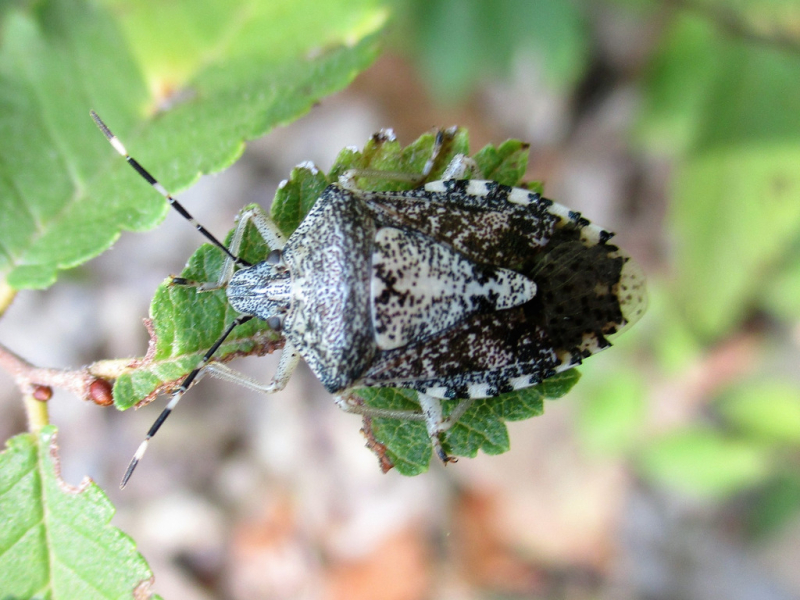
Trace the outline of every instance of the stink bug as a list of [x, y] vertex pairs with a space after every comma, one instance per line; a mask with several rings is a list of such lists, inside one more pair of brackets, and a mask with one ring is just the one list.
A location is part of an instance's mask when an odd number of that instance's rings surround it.
[[[457, 153], [439, 180], [425, 183], [447, 141], [455, 137], [456, 129], [437, 132], [430, 159], [419, 174], [350, 170], [325, 189], [299, 226], [288, 238], [257, 205], [243, 211], [227, 248], [202, 227], [128, 152], [94, 112], [91, 116], [116, 150], [188, 220], [227, 256], [217, 282], [195, 283], [176, 278], [173, 283], [199, 286], [200, 290], [225, 289], [228, 302], [239, 314], [180, 385], [135, 454], [121, 483], [124, 487], [151, 439], [191, 384], [207, 373], [265, 394], [282, 390], [302, 357], [343, 410], [368, 416], [423, 421], [435, 452], [444, 463], [452, 460], [442, 446], [442, 437], [475, 401], [534, 386], [610, 346], [608, 339], [637, 321], [646, 308], [644, 277], [638, 265], [609, 240], [614, 235], [534, 191], [483, 180], [474, 161]], [[285, 343], [276, 374], [268, 384], [260, 383], [210, 359], [235, 327], [255, 317], [283, 335]], [[417, 410], [378, 409], [358, 402], [351, 392], [380, 386], [416, 391], [419, 405]], [[252, 265], [238, 256], [247, 223], [252, 223], [272, 251], [264, 261]], [[406, 181], [414, 185], [407, 191], [363, 191], [356, 183], [358, 177]], [[441, 400], [458, 401], [446, 417]]]

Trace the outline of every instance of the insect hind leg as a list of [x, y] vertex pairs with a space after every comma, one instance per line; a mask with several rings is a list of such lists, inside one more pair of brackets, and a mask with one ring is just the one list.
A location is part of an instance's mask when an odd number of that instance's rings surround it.
[[452, 462], [457, 462], [457, 458], [449, 456], [444, 450], [441, 438], [463, 415], [473, 403], [475, 399], [462, 399], [448, 416], [444, 417], [440, 399], [417, 391], [418, 400], [421, 410], [403, 410], [385, 409], [368, 406], [354, 402], [351, 395], [347, 393], [333, 396], [337, 406], [346, 412], [370, 417], [395, 419], [409, 421], [423, 421], [431, 441], [434, 451], [439, 459], [445, 464]]
[[[437, 129], [435, 136], [432, 151], [421, 172], [413, 173], [394, 171], [385, 171], [367, 168], [363, 169], [356, 168], [345, 171], [339, 178], [339, 183], [342, 187], [352, 190], [358, 189], [356, 178], [382, 179], [403, 182], [408, 182], [415, 186], [419, 186], [427, 180], [437, 163], [442, 151], [449, 142], [453, 140], [458, 130], [457, 125], [446, 129]], [[470, 162], [474, 165], [474, 161], [465, 157], [458, 155]], [[455, 177], [443, 177], [450, 180]]]
[[428, 434], [431, 440], [434, 450], [441, 461], [445, 464], [452, 462], [457, 462], [457, 458], [447, 455], [442, 446], [441, 436], [457, 423], [460, 418], [473, 403], [474, 399], [462, 399], [452, 412], [446, 418], [444, 416], [440, 399], [421, 392], [417, 392]]
[[462, 154], [457, 154], [451, 161], [445, 170], [441, 179], [446, 181], [456, 179], [468, 179], [477, 174], [482, 177], [480, 169], [475, 161], [471, 158]]

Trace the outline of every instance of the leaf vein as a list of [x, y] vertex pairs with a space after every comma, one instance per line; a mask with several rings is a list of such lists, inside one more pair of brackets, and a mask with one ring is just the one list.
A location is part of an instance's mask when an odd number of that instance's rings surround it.
[[58, 129], [54, 127], [50, 119], [46, 118], [49, 113], [45, 110], [46, 104], [44, 100], [46, 96], [37, 84], [33, 73], [35, 69], [30, 62], [23, 59], [20, 63], [20, 71], [24, 74], [27, 83], [39, 107], [38, 113], [42, 116], [41, 121], [43, 131], [51, 141], [51, 146], [57, 150], [56, 155], [64, 167], [65, 172], [75, 188], [75, 192], [58, 209], [50, 214], [49, 218], [43, 221], [34, 214], [23, 200], [23, 204], [31, 215], [37, 226], [37, 231], [30, 236], [28, 243], [22, 246], [20, 255], [23, 255], [35, 245], [36, 240], [40, 238], [42, 232], [48, 224], [58, 220], [68, 207], [72, 205], [81, 194], [76, 193], [83, 189], [75, 168], [75, 161], [68, 161], [69, 154], [66, 149], [62, 136], [57, 135]]
[[[18, 205], [28, 214], [33, 222], [36, 226], [37, 230], [31, 237], [33, 238], [41, 232], [43, 225], [37, 217], [31, 210], [23, 195], [14, 181], [14, 180], [5, 176], [7, 168], [0, 168], [0, 173], [3, 173], [3, 179], [14, 193], [18, 201]], [[16, 265], [15, 259], [23, 253], [15, 257], [11, 250], [6, 248], [1, 239], [0, 242], [0, 250], [9, 257], [9, 261]], [[0, 167], [7, 167], [6, 163], [0, 157]]]
[[48, 506], [45, 496], [45, 470], [43, 457], [44, 449], [42, 446], [42, 437], [40, 433], [36, 442], [37, 471], [40, 481], [40, 489], [42, 508], [42, 522], [44, 526], [45, 541], [48, 558], [46, 566], [47, 572], [47, 580], [52, 582], [54, 555], [53, 557], [52, 542], [47, 522], [48, 512]]
[[24, 529], [18, 537], [7, 547], [0, 552], [0, 557], [10, 550], [24, 538], [31, 531], [43, 523], [43, 519], [41, 519], [36, 522], [31, 524], [28, 528]]
[[1, 497], [7, 494], [27, 475], [35, 469], [33, 463], [28, 470], [20, 474], [16, 481], [13, 482], [4, 492], [0, 493], [0, 497]]
[[[106, 598], [111, 598], [114, 596], [110, 596], [95, 584], [80, 574], [75, 568], [61, 560], [54, 553], [54, 561], [58, 562], [63, 567], [81, 581], [96, 591], [102, 596]], [[102, 553], [108, 550], [98, 543], [97, 544], [96, 538], [90, 537], [80, 530], [66, 522], [62, 521], [62, 523], [65, 523], [70, 531], [82, 537], [96, 548]], [[104, 527], [108, 527], [108, 523], [104, 523]]]

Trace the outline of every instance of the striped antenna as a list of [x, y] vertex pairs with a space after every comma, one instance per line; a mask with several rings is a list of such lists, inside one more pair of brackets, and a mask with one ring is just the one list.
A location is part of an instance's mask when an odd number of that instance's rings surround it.
[[228, 327], [203, 357], [198, 367], [188, 374], [176, 391], [172, 394], [172, 398], [148, 431], [145, 439], [140, 445], [130, 462], [120, 484], [120, 489], [124, 489], [136, 467], [146, 452], [150, 440], [156, 433], [171, 413], [182, 397], [215, 353], [235, 327], [252, 319], [253, 315], [239, 315]]
[[252, 266], [250, 263], [232, 254], [228, 248], [199, 223], [192, 216], [156, 179], [133, 158], [128, 153], [124, 146], [97, 114], [91, 109], [90, 114], [95, 123], [117, 152], [124, 157], [134, 170], [159, 192], [170, 204], [179, 213], [214, 245], [223, 251], [240, 266]]

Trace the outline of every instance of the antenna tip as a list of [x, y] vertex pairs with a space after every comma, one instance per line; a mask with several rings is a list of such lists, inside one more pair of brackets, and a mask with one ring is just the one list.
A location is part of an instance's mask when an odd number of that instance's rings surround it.
[[127, 156], [127, 152], [122, 144], [94, 110], [90, 110], [90, 115], [96, 125], [117, 151], [119, 153], [124, 156]]
[[122, 490], [125, 488], [132, 474], [138, 463], [138, 459], [134, 457], [129, 464], [127, 469], [121, 481], [119, 488]]
[[102, 120], [96, 112], [92, 109], [90, 111], [90, 115], [92, 119], [99, 128], [105, 133], [107, 128]]
[[130, 462], [122, 479], [120, 485], [120, 489], [124, 489], [126, 486], [136, 467], [146, 451], [149, 440], [145, 440], [140, 445]]

